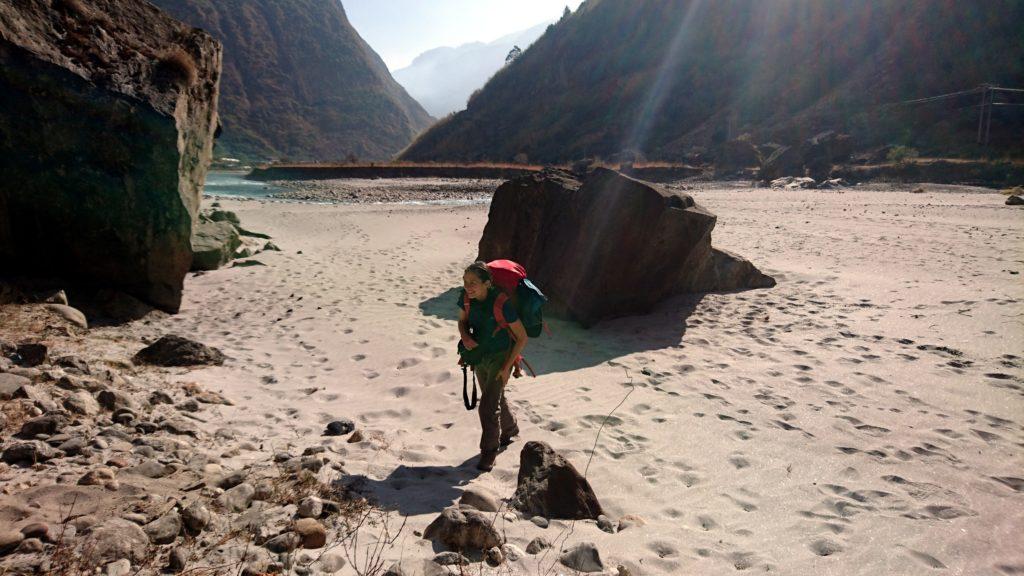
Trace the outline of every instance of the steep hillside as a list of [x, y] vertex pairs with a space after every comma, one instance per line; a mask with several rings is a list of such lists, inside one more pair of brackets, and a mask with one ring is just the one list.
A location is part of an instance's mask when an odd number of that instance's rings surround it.
[[298, 160], [339, 160], [352, 155], [362, 159], [389, 159], [432, 122], [430, 116], [392, 78], [383, 62], [350, 25], [340, 2], [333, 0], [293, 0], [286, 3], [268, 0], [152, 0], [178, 19], [207, 31], [225, 45], [220, 105], [223, 133], [218, 142], [218, 154], [262, 158], [288, 158]]
[[532, 28], [508, 35], [488, 43], [476, 42], [453, 47], [439, 47], [423, 53], [416, 58], [410, 66], [394, 71], [393, 76], [430, 114], [438, 118], [465, 108], [469, 96], [484, 85], [490, 77], [504, 66], [506, 57], [515, 45], [524, 50], [538, 38], [550, 23], [546, 22]]
[[[510, 160], [522, 152], [533, 162], [553, 162], [636, 150], [653, 159], [677, 159], [694, 146], [709, 148], [748, 132], [757, 140], [793, 143], [827, 128], [852, 133], [856, 147], [898, 143], [920, 146], [922, 153], [971, 153], [978, 114], [969, 108], [978, 98], [915, 106], [882, 106], [887, 103], [963, 90], [985, 82], [1024, 87], [1024, 0], [991, 0], [981, 3], [946, 0], [779, 0], [756, 2], [749, 0], [587, 0], [576, 13], [556, 24], [515, 62], [495, 75], [464, 111], [430, 129], [402, 154], [404, 160]], [[1004, 107], [993, 125], [993, 145], [1020, 152], [1021, 108]]]

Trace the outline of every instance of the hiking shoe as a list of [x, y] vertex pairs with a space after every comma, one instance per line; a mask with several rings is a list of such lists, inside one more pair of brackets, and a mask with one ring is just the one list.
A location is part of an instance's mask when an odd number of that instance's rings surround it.
[[492, 452], [487, 452], [481, 453], [477, 466], [477, 469], [486, 472], [491, 471], [494, 467], [497, 455], [497, 451]]
[[518, 435], [518, 431], [508, 437], [500, 439], [499, 443], [502, 448], [506, 447], [513, 443]]

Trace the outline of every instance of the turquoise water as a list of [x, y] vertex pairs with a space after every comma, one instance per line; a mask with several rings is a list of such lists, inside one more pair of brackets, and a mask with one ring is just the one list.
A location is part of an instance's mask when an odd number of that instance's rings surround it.
[[207, 175], [204, 194], [215, 196], [233, 196], [249, 198], [265, 198], [277, 192], [284, 191], [280, 187], [261, 182], [244, 179], [245, 172], [233, 171], [215, 171], [211, 170]]

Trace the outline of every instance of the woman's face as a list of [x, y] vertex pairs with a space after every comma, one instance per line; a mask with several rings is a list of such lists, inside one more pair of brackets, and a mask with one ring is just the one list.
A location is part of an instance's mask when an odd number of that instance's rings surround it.
[[482, 300], [486, 298], [488, 289], [491, 285], [491, 281], [481, 281], [479, 277], [473, 272], [466, 272], [464, 275], [464, 287], [469, 297], [475, 299]]

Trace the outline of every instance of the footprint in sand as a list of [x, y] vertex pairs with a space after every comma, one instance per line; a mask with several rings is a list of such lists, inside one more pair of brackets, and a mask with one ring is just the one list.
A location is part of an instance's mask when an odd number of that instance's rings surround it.
[[816, 555], [824, 557], [833, 555], [842, 551], [843, 547], [834, 541], [827, 539], [820, 539], [810, 544], [811, 551]]
[[363, 360], [367, 357], [363, 354], [356, 354], [352, 356], [351, 355], [351, 360], [354, 361], [358, 362]]
[[413, 357], [409, 358], [406, 358], [402, 360], [397, 364], [397, 368], [400, 370], [409, 368], [418, 365], [423, 361], [421, 359]]

